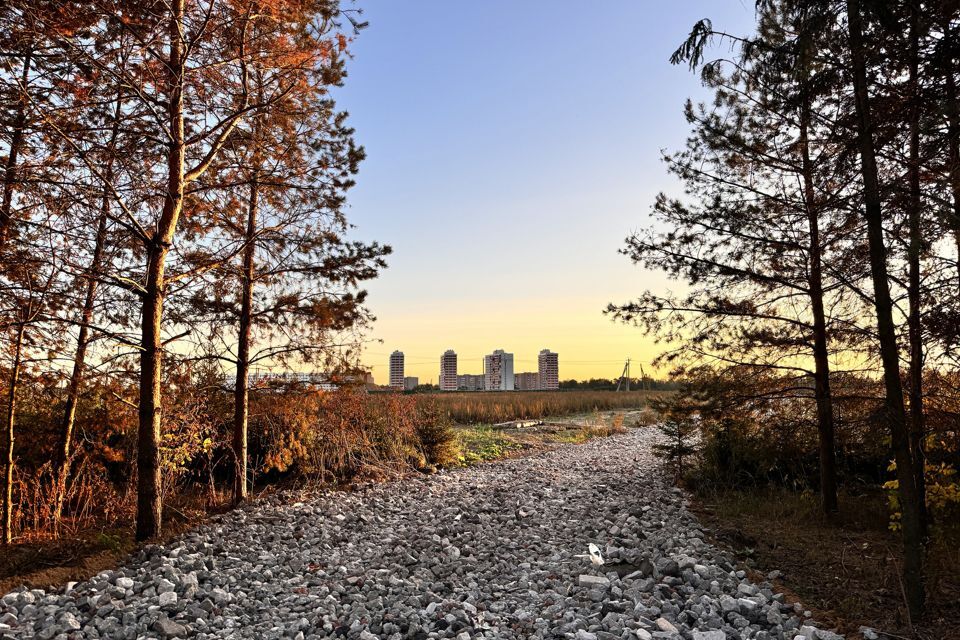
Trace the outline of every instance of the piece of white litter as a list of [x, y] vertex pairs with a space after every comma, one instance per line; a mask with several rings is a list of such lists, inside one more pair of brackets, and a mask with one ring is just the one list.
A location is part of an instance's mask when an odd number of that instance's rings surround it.
[[580, 558], [590, 558], [592, 565], [601, 566], [605, 564], [599, 548], [596, 544], [590, 543], [588, 547], [589, 554], [578, 554], [573, 557]]
[[591, 542], [588, 547], [590, 555], [591, 562], [595, 565], [600, 566], [604, 565], [604, 560], [601, 554], [599, 547]]

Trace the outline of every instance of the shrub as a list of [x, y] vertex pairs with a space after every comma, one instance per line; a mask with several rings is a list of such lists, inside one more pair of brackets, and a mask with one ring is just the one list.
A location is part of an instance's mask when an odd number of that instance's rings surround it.
[[271, 393], [257, 400], [256, 418], [251, 420], [251, 435], [255, 422], [257, 440], [263, 456], [262, 469], [269, 473], [292, 474], [328, 482], [344, 482], [358, 476], [382, 476], [413, 468], [422, 468], [428, 465], [444, 466], [456, 463], [460, 452], [452, 424], [444, 410], [434, 403], [417, 401], [413, 396], [400, 394], [367, 394], [361, 390], [344, 388], [331, 392], [300, 392]]
[[452, 465], [459, 461], [461, 453], [458, 439], [449, 416], [436, 402], [418, 402], [415, 429], [421, 450], [427, 464], [444, 467]]
[[674, 482], [678, 483], [685, 473], [685, 461], [692, 457], [697, 450], [693, 443], [694, 433], [697, 427], [693, 419], [671, 419], [663, 422], [658, 427], [659, 431], [666, 436], [665, 442], [654, 444], [652, 448], [655, 454], [666, 461], [673, 470], [674, 474]]
[[660, 423], [661, 417], [656, 411], [650, 408], [646, 408], [637, 414], [635, 418], [632, 426], [637, 428], [654, 426]]

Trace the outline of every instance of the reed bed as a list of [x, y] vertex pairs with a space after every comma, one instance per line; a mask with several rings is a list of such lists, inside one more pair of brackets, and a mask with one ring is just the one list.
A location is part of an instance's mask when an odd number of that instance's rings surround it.
[[438, 407], [446, 411], [453, 421], [460, 424], [488, 424], [527, 419], [540, 419], [548, 417], [621, 409], [638, 409], [647, 406], [649, 400], [663, 392], [646, 391], [614, 392], [610, 391], [573, 390], [569, 391], [539, 392], [451, 392], [417, 396], [425, 401], [435, 402]]

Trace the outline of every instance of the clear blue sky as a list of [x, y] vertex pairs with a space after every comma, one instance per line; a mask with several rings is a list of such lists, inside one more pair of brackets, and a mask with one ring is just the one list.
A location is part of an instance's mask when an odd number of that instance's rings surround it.
[[645, 225], [656, 192], [677, 189], [660, 160], [661, 150], [682, 146], [687, 129], [681, 113], [685, 98], [706, 96], [695, 74], [666, 60], [698, 19], [710, 16], [716, 27], [747, 34], [753, 25], [752, 0], [605, 0], [598, 2], [553, 0], [358, 0], [370, 25], [354, 42], [346, 86], [335, 93], [368, 153], [350, 200], [349, 215], [359, 238], [379, 240], [394, 246], [389, 269], [369, 287], [371, 308], [378, 318], [371, 337], [385, 341], [371, 346], [365, 359], [379, 382], [385, 382], [387, 354], [395, 348], [407, 353], [407, 374], [436, 381], [440, 353], [450, 347], [461, 353], [460, 372], [481, 372], [480, 357], [498, 347], [515, 353], [517, 371], [534, 369], [537, 350], [547, 347], [560, 352], [561, 378], [616, 375], [625, 356], [647, 363], [659, 349], [634, 329], [616, 326], [601, 313], [608, 301], [624, 301], [648, 287], [668, 287], [661, 277], [639, 270], [617, 252], [628, 232]]

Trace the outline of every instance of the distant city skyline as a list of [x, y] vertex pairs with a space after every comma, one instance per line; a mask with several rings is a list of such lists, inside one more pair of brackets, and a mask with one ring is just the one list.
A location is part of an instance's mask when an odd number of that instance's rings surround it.
[[[648, 213], [659, 190], [680, 191], [661, 161], [661, 151], [682, 148], [689, 129], [683, 115], [684, 100], [709, 98], [697, 74], [667, 61], [698, 19], [710, 17], [716, 28], [742, 34], [754, 29], [754, 3], [737, 0], [690, 0], [678, 3], [608, 2], [592, 13], [573, 0], [465, 3], [446, 0], [367, 0], [362, 5], [369, 24], [351, 44], [346, 85], [333, 94], [368, 153], [347, 200], [356, 238], [381, 241], [394, 247], [387, 271], [367, 285], [369, 307], [377, 318], [369, 334], [372, 341], [362, 359], [380, 381], [386, 378], [387, 355], [394, 345], [404, 345], [407, 374], [438, 384], [438, 354], [456, 344], [461, 371], [479, 372], [490, 345], [501, 344], [516, 355], [516, 371], [535, 371], [537, 352], [545, 343], [563, 355], [562, 378], [617, 377], [627, 356], [646, 365], [663, 349], [634, 328], [614, 323], [601, 313], [608, 303], [629, 301], [647, 289], [665, 290], [675, 286], [660, 275], [643, 270], [618, 253], [627, 234], [649, 223]], [[716, 55], [729, 55], [729, 44], [717, 43]], [[588, 38], [587, 48], [570, 44]]]
[[[568, 359], [564, 357], [560, 363], [559, 380], [585, 380], [591, 378], [617, 379], [620, 375], [626, 358], [601, 360], [590, 360]], [[446, 348], [433, 354], [412, 351], [404, 348], [399, 350], [404, 353], [404, 374], [417, 376], [423, 384], [440, 385], [440, 358]], [[389, 385], [389, 359], [392, 352], [373, 348], [364, 354], [362, 365], [374, 378], [378, 385]], [[457, 350], [457, 375], [472, 374], [484, 375], [484, 358], [491, 350], [481, 350], [469, 353]], [[505, 347], [507, 351], [514, 354], [514, 368], [516, 372], [538, 372], [540, 347], [521, 350]], [[641, 359], [631, 358], [636, 365]], [[592, 370], [603, 368], [594, 374]]]
[[[479, 358], [480, 370], [467, 370], [459, 368], [460, 356], [456, 349], [449, 348], [443, 351], [437, 359], [436, 379], [409, 375], [410, 371], [406, 366], [411, 363], [404, 351], [398, 348], [389, 353], [386, 380], [377, 379], [375, 374], [369, 371], [368, 375], [378, 385], [398, 389], [411, 390], [410, 380], [417, 380], [413, 386], [422, 385], [435, 386], [442, 391], [477, 390], [559, 390], [559, 353], [548, 348], [541, 348], [533, 361], [536, 365], [532, 371], [522, 371], [516, 367], [515, 362], [530, 362], [523, 359], [516, 359], [515, 354], [504, 349], [496, 349]], [[421, 368], [425, 363], [414, 360], [412, 364]]]

